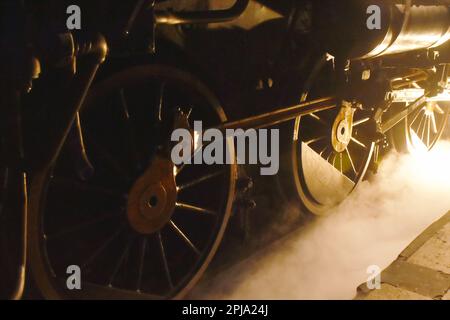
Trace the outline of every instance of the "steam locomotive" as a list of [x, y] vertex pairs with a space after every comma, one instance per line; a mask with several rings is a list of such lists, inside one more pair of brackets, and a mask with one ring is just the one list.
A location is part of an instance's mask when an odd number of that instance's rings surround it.
[[[285, 197], [313, 215], [322, 215], [343, 201], [378, 164], [391, 147], [403, 152], [432, 148], [440, 139], [448, 121], [450, 94], [450, 0], [334, 0], [132, 1], [14, 1], [1, 2], [0, 99], [1, 111], [0, 266], [4, 279], [1, 290], [7, 297], [20, 298], [29, 277], [45, 298], [107, 299], [112, 298], [168, 299], [185, 297], [204, 273], [223, 240], [228, 224], [255, 205], [245, 196], [252, 185], [251, 169], [233, 164], [174, 165], [169, 156], [171, 131], [178, 128], [192, 128], [194, 121], [202, 121], [205, 127], [223, 130], [237, 128], [282, 128], [282, 163], [276, 183]], [[67, 6], [76, 4], [82, 11], [82, 30], [67, 30]], [[225, 139], [229, 149], [233, 149], [234, 139]], [[73, 277], [70, 270], [80, 272], [81, 280]]]

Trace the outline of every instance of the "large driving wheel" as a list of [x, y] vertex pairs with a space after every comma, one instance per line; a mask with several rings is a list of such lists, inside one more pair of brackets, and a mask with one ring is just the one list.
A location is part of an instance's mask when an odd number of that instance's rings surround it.
[[[234, 165], [193, 165], [175, 166], [162, 151], [167, 147], [175, 122], [189, 128], [195, 120], [202, 120], [205, 128], [224, 122], [226, 117], [218, 101], [208, 88], [192, 75], [174, 68], [160, 65], [146, 65], [125, 70], [116, 74], [95, 86], [88, 97], [80, 118], [88, 160], [81, 165], [74, 158], [71, 144], [67, 142], [56, 163], [51, 169], [39, 173], [33, 180], [30, 221], [30, 257], [34, 277], [45, 298], [105, 299], [110, 298], [162, 299], [183, 297], [201, 277], [220, 244], [230, 215], [234, 194], [236, 173]], [[71, 264], [81, 268], [81, 290], [68, 290], [66, 285], [67, 269]], [[233, 148], [232, 141], [227, 140], [228, 147]]]
[[[295, 122], [291, 156], [296, 195], [307, 210], [314, 214], [322, 215], [345, 199], [363, 179], [373, 154], [374, 144], [370, 138], [371, 112], [348, 105], [343, 105], [338, 108], [314, 113], [309, 115], [297, 118]], [[336, 94], [336, 79], [334, 61], [331, 56], [325, 54], [315, 65], [306, 82], [301, 99], [303, 101], [325, 96], [332, 96]]]

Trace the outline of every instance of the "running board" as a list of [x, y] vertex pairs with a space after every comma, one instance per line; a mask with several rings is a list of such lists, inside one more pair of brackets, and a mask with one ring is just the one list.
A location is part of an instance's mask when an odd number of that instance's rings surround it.
[[[425, 94], [425, 90], [420, 88], [413, 88], [409, 89], [395, 90], [391, 92], [393, 101], [395, 103], [412, 103]], [[450, 101], [450, 88], [447, 89], [437, 95], [433, 97], [428, 97], [426, 102], [446, 102]]]

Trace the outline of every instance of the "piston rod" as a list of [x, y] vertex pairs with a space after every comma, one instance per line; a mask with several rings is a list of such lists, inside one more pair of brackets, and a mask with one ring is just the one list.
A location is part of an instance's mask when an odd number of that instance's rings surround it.
[[331, 109], [336, 107], [336, 101], [334, 97], [328, 97], [302, 103], [297, 105], [283, 108], [263, 114], [253, 116], [243, 119], [224, 123], [216, 128], [220, 130], [233, 129], [265, 128], [285, 122], [292, 120], [298, 117], [325, 110]]
[[411, 104], [400, 112], [392, 116], [388, 119], [380, 126], [379, 131], [380, 133], [385, 134], [385, 133], [393, 128], [404, 119], [415, 112], [426, 103], [428, 98], [426, 94], [424, 94], [424, 95], [418, 98]]

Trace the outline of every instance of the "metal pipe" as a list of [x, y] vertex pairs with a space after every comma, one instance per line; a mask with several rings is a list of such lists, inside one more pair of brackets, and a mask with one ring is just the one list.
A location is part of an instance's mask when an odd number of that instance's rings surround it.
[[53, 124], [54, 130], [54, 139], [50, 144], [46, 157], [38, 166], [50, 166], [55, 162], [58, 155], [65, 142], [68, 135], [72, 127], [77, 115], [83, 104], [99, 67], [103, 63], [107, 56], [108, 48], [105, 38], [99, 34], [87, 41], [83, 41], [77, 42], [75, 53], [86, 60], [79, 64], [76, 75], [73, 79], [73, 83], [70, 87], [70, 92], [66, 103], [67, 107], [62, 115], [58, 118], [57, 123]]
[[411, 85], [411, 84], [429, 79], [429, 75], [425, 72], [423, 71], [419, 71], [413, 74], [402, 76], [402, 78], [400, 79], [395, 79], [391, 81], [391, 85], [393, 89], [399, 89], [403, 87]]
[[385, 121], [383, 123], [380, 127], [379, 132], [383, 134], [395, 127], [395, 126], [408, 116], [414, 113], [415, 112], [427, 102], [428, 97], [428, 93], [425, 93], [425, 94], [417, 99], [411, 104], [408, 107], [392, 116]]
[[167, 24], [172, 25], [185, 24], [218, 23], [225, 22], [237, 19], [245, 10], [249, 4], [249, 0], [236, 0], [235, 4], [228, 9], [218, 10], [197, 11], [187, 12], [175, 12], [166, 10], [162, 11], [154, 11], [154, 20], [156, 24]]
[[298, 105], [287, 107], [274, 111], [259, 115], [253, 116], [247, 118], [225, 123], [215, 128], [220, 130], [233, 129], [266, 128], [274, 125], [292, 120], [298, 117], [317, 112], [331, 109], [336, 107], [336, 101], [334, 97], [328, 97], [302, 103]]
[[[147, 0], [138, 0], [137, 4], [136, 4], [130, 17], [129, 18], [124, 31], [124, 35], [128, 35], [130, 32], [134, 24], [137, 17], [141, 11], [144, 5]], [[151, 3], [154, 4], [154, 3], [155, 2]]]

